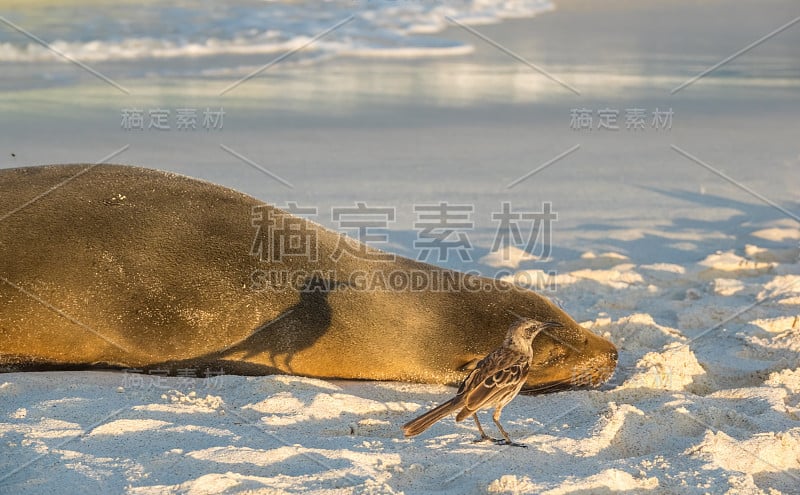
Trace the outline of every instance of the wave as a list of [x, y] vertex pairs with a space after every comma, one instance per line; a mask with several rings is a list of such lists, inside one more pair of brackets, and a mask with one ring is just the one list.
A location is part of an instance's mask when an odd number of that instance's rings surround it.
[[[109, 4], [92, 5], [91, 22], [74, 24], [64, 21], [54, 23], [53, 19], [82, 19], [89, 7], [70, 2], [66, 6], [40, 14], [47, 17], [47, 22], [39, 22], [48, 29], [36, 34], [53, 37], [47, 48], [14, 31], [0, 30], [0, 61], [25, 63], [61, 60], [56, 51], [86, 62], [95, 62], [204, 57], [226, 55], [258, 55], [299, 50], [297, 58], [341, 55], [367, 57], [436, 57], [468, 53], [473, 49], [469, 44], [436, 36], [451, 25], [446, 16], [466, 24], [489, 24], [512, 18], [530, 17], [554, 8], [549, 0], [368, 0], [364, 1], [340, 0], [317, 2], [240, 0], [223, 4], [182, 0], [165, 6], [157, 2], [143, 5]], [[351, 16], [352, 20], [312, 43], [314, 37]], [[25, 26], [26, 15], [15, 21]]]

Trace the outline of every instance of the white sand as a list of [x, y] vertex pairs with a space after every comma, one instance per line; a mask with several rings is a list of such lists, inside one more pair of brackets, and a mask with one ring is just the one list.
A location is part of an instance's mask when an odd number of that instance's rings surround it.
[[[446, 419], [415, 439], [402, 439], [400, 425], [421, 411], [449, 397], [455, 391], [449, 387], [386, 383], [331, 382], [297, 377], [220, 377], [209, 380], [131, 376], [110, 372], [15, 373], [0, 375], [0, 493], [414, 493], [437, 491], [452, 493], [798, 493], [800, 482], [800, 264], [795, 247], [792, 256], [753, 246], [751, 258], [729, 252], [711, 253], [699, 262], [634, 264], [618, 253], [585, 254], [560, 275], [560, 298], [569, 306], [592, 303], [599, 308], [626, 308], [630, 315], [613, 320], [604, 316], [583, 323], [619, 345], [620, 365], [614, 379], [600, 390], [567, 392], [537, 397], [519, 396], [504, 412], [504, 422], [512, 437], [528, 444], [528, 449], [472, 443], [477, 434], [473, 423]], [[775, 243], [795, 235], [790, 227], [770, 227], [759, 230], [758, 236]], [[674, 312], [680, 328], [660, 326], [651, 315]]]

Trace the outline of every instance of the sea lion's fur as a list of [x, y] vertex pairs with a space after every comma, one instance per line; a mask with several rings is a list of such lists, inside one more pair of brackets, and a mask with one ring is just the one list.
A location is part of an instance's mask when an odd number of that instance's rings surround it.
[[[366, 261], [346, 254], [331, 260], [341, 236], [309, 221], [301, 224], [317, 236], [318, 260], [292, 256], [277, 263], [254, 256], [254, 212], [284, 214], [253, 198], [221, 186], [165, 172], [127, 166], [83, 164], [0, 170], [0, 369], [11, 370], [107, 368], [211, 367], [237, 374], [288, 373], [312, 377], [454, 383], [465, 376], [465, 368], [500, 344], [509, 325], [519, 317], [561, 322], [564, 327], [536, 337], [527, 388], [538, 392], [574, 386], [576, 377], [597, 384], [609, 378], [616, 364], [617, 352], [611, 343], [583, 328], [561, 310], [535, 292], [399, 257], [392, 261]], [[371, 291], [353, 287], [351, 276], [363, 274], [368, 278], [377, 271], [445, 275], [459, 284], [488, 290], [430, 290]], [[264, 286], [264, 275], [274, 270], [301, 271], [309, 275], [273, 290]]]

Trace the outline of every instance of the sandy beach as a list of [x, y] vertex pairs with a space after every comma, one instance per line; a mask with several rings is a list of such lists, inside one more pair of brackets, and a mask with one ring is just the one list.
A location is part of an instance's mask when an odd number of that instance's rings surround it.
[[[800, 102], [800, 22], [781, 29], [800, 15], [793, 1], [598, 2], [563, 0], [536, 16], [468, 26], [501, 47], [454, 23], [430, 36], [454, 46], [469, 45], [468, 53], [445, 56], [373, 57], [365, 50], [317, 60], [289, 59], [224, 92], [233, 82], [284, 52], [89, 62], [124, 88], [124, 92], [76, 66], [59, 60], [3, 61], [6, 72], [0, 84], [0, 167], [104, 161], [168, 170], [215, 182], [278, 205], [291, 201], [319, 208], [318, 222], [334, 228], [329, 209], [358, 202], [397, 208], [383, 249], [415, 257], [414, 204], [445, 202], [473, 205], [471, 262], [455, 256], [440, 265], [492, 275], [505, 268], [516, 281], [548, 279], [556, 284], [541, 290], [580, 323], [617, 344], [620, 362], [614, 378], [598, 389], [519, 397], [503, 411], [504, 425], [527, 449], [477, 444], [474, 424], [445, 419], [417, 438], [403, 439], [400, 426], [417, 414], [453, 396], [452, 387], [401, 383], [329, 381], [287, 376], [220, 376], [205, 380], [105, 372], [2, 373], [0, 381], [0, 493], [536, 493], [557, 494], [624, 493], [800, 494], [800, 148], [797, 137]], [[490, 216], [505, 201], [537, 210], [548, 201], [556, 212], [549, 260], [516, 254], [506, 261], [490, 253], [496, 228]], [[49, 40], [55, 38], [45, 11], [16, 2], [0, 9], [0, 16]], [[133, 110], [170, 110], [171, 129], [126, 129], [123, 115]], [[177, 129], [174, 118], [180, 108], [196, 109], [200, 121], [195, 129]], [[203, 127], [204, 111], [224, 111], [224, 126]], [[22, 36], [4, 23], [0, 46]], [[644, 111], [643, 125], [625, 125], [634, 108]], [[68, 8], [102, 8], [102, 2], [76, 2]], [[742, 50], [741, 54], [688, 84], [696, 76]], [[26, 53], [12, 45], [0, 47], [0, 55]]]

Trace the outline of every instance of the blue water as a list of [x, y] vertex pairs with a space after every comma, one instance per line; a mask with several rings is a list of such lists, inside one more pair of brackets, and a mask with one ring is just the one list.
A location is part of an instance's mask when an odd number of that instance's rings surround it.
[[[553, 8], [549, 0], [387, 0], [275, 1], [237, 0], [225, 2], [188, 0], [168, 2], [115, 2], [83, 4], [79, 1], [41, 7], [31, 6], [4, 11], [0, 7], [0, 62], [25, 63], [60, 60], [59, 56], [19, 30], [16, 26], [45, 41], [57, 50], [85, 62], [109, 62], [151, 59], [173, 59], [237, 55], [242, 56], [284, 52], [305, 46], [294, 60], [299, 61], [343, 55], [375, 57], [419, 57], [466, 53], [472, 48], [459, 41], [433, 36], [452, 24], [446, 16], [468, 24], [494, 23], [509, 18], [529, 17]], [[236, 70], [236, 65], [228, 58], [216, 70]], [[309, 45], [311, 40], [340, 23], [339, 27]]]

